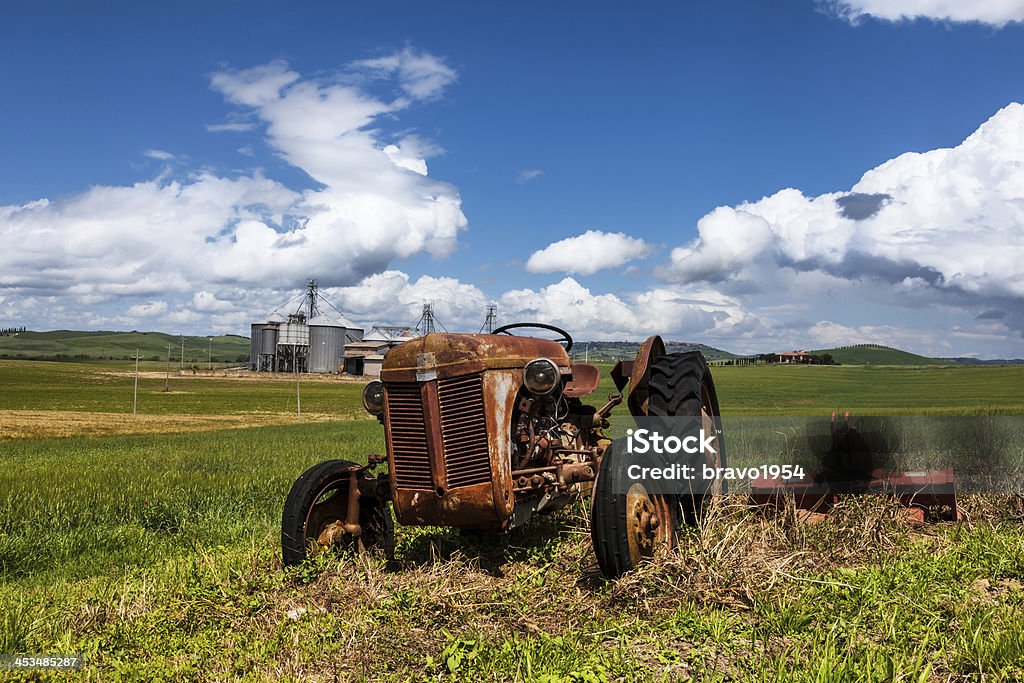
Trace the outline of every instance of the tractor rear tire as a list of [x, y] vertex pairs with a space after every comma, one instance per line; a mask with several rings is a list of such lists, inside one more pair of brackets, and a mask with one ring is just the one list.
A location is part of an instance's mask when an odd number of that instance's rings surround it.
[[330, 543], [362, 550], [382, 549], [389, 559], [394, 551], [394, 523], [388, 503], [372, 498], [361, 498], [359, 517], [362, 533], [358, 539], [336, 531], [346, 515], [347, 509], [349, 478], [353, 469], [360, 467], [357, 463], [343, 460], [330, 460], [314, 466], [302, 474], [293, 485], [286, 500], [282, 515], [282, 559], [285, 566], [298, 565], [321, 548], [322, 535], [331, 539]]
[[[718, 431], [718, 435], [715, 439], [716, 455], [706, 454], [707, 464], [719, 469], [726, 467], [725, 446], [721, 431], [720, 409], [711, 372], [703, 355], [699, 352], [664, 354], [651, 364], [651, 376], [649, 386], [648, 413], [649, 417], [703, 417], [704, 422]], [[726, 492], [726, 482], [718, 478], [710, 492], [688, 495], [679, 495], [680, 517], [688, 526], [696, 526], [704, 515], [712, 498]]]
[[593, 546], [601, 571], [607, 579], [612, 580], [634, 569], [643, 560], [666, 552], [675, 546], [678, 523], [676, 502], [672, 496], [647, 492], [640, 481], [627, 486], [626, 438], [613, 441], [602, 458], [591, 501], [591, 533]]

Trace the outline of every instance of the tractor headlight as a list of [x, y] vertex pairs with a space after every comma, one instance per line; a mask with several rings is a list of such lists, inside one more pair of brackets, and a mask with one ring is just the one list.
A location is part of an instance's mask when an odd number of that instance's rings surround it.
[[371, 414], [377, 416], [381, 415], [384, 410], [384, 390], [383, 383], [378, 380], [373, 380], [366, 385], [362, 394], [362, 401], [365, 409]]
[[529, 391], [538, 395], [545, 395], [551, 393], [558, 385], [560, 381], [560, 373], [556, 364], [548, 358], [539, 358], [529, 362], [524, 368], [524, 382]]

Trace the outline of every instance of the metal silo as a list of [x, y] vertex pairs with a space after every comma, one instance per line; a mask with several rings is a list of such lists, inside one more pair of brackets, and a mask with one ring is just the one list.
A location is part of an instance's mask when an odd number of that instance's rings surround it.
[[264, 371], [276, 371], [278, 327], [280, 323], [272, 316], [266, 325], [261, 325], [260, 337], [261, 339], [260, 345], [259, 364], [257, 370]]
[[337, 373], [344, 356], [344, 349], [346, 341], [346, 321], [322, 314], [312, 318], [309, 322], [309, 371], [317, 373]]
[[249, 370], [259, 370], [259, 356], [261, 352], [262, 330], [266, 325], [256, 323], [251, 324], [250, 347]]

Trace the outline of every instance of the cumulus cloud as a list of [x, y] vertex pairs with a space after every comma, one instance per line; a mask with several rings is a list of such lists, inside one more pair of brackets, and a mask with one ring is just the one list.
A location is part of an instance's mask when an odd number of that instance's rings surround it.
[[860, 344], [879, 344], [904, 349], [927, 348], [934, 354], [951, 354], [952, 345], [936, 331], [926, 331], [894, 325], [871, 325], [851, 326], [831, 321], [820, 321], [809, 327], [807, 334], [807, 347], [820, 348], [829, 348]]
[[584, 275], [591, 275], [603, 269], [619, 267], [632, 260], [645, 257], [650, 251], [650, 246], [642, 239], [631, 237], [621, 232], [611, 233], [595, 230], [587, 230], [583, 234], [558, 241], [550, 244], [546, 247], [533, 253], [527, 261], [526, 269], [531, 272], [541, 273], [552, 272], [563, 272]]
[[[251, 119], [266, 130], [266, 143], [290, 164], [309, 175], [309, 187], [289, 187], [256, 171], [226, 176], [207, 170], [176, 178], [167, 175], [125, 186], [96, 186], [66, 199], [0, 206], [0, 241], [10, 246], [0, 254], [0, 271], [18, 291], [36, 294], [147, 296], [176, 291], [187, 295], [205, 289], [235, 285], [275, 288], [292, 286], [313, 275], [326, 284], [349, 284], [386, 267], [394, 260], [424, 253], [440, 257], [449, 254], [467, 223], [456, 187], [428, 177], [425, 158], [440, 151], [437, 146], [407, 131], [393, 139], [382, 130], [416, 99], [435, 99], [455, 77], [454, 71], [432, 56], [407, 49], [392, 57], [352, 65], [345, 74], [373, 72], [372, 83], [385, 85], [390, 78], [405, 95], [387, 102], [367, 90], [367, 81], [347, 77], [326, 81], [304, 78], [281, 60], [248, 69], [223, 69], [210, 76], [211, 87], [240, 110], [213, 130], [241, 130]], [[167, 161], [171, 154], [149, 149], [146, 156]]]
[[868, 16], [878, 19], [892, 21], [923, 19], [956, 22], [976, 22], [1002, 27], [1009, 23], [1024, 21], [1024, 0], [835, 0], [828, 3], [838, 15], [854, 23]]
[[368, 277], [356, 286], [326, 289], [325, 295], [354, 319], [372, 323], [413, 323], [419, 317], [424, 303], [432, 303], [437, 319], [450, 330], [475, 331], [482, 327], [488, 303], [497, 303], [499, 322], [545, 322], [561, 326], [580, 339], [641, 339], [651, 334], [664, 334], [670, 337], [733, 339], [755, 332], [765, 333], [765, 322], [745, 311], [736, 299], [706, 289], [669, 286], [643, 291], [615, 294], [594, 292], [569, 276], [540, 289], [511, 289], [492, 299], [477, 287], [452, 278], [424, 276], [414, 280], [401, 271], [388, 271]]
[[[867, 172], [850, 190], [811, 197], [789, 188], [757, 201], [716, 209], [698, 221], [698, 239], [672, 250], [669, 265], [660, 272], [667, 281], [712, 282], [729, 292], [798, 291], [797, 277], [822, 291], [837, 288], [857, 288], [855, 295], [866, 296], [871, 292], [904, 306], [947, 305], [974, 311], [1009, 308], [1019, 310], [1024, 284], [1024, 105], [1012, 104], [999, 111], [957, 147], [901, 155]], [[1016, 325], [1020, 317], [1009, 313], [1007, 320]]]

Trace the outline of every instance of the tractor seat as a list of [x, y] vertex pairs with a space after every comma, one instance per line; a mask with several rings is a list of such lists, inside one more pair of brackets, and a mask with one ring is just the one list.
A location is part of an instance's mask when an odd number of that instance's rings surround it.
[[565, 395], [572, 398], [580, 398], [588, 395], [598, 388], [600, 381], [600, 371], [596, 366], [588, 363], [573, 363], [573, 379], [565, 384], [564, 391]]

